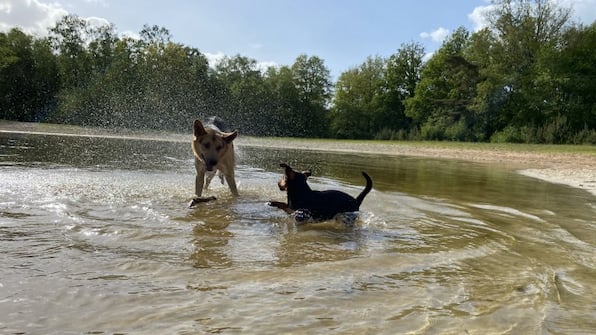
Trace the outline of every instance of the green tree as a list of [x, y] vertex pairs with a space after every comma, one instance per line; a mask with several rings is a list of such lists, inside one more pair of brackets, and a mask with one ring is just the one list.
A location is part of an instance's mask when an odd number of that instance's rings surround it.
[[547, 52], [542, 53], [540, 61], [541, 74], [536, 81], [546, 97], [542, 102], [543, 112], [547, 121], [544, 125], [540, 140], [547, 142], [557, 143], [568, 142], [581, 143], [585, 142], [592, 143], [596, 142], [596, 96], [592, 93], [596, 91], [596, 55], [594, 51], [596, 47], [596, 22], [589, 26], [578, 26], [567, 29], [563, 34], [562, 43], [556, 48], [552, 48]]
[[259, 135], [267, 125], [266, 118], [268, 111], [268, 94], [265, 90], [264, 79], [262, 74], [257, 65], [256, 60], [243, 56], [237, 55], [233, 57], [226, 57], [217, 64], [216, 69], [217, 76], [228, 90], [231, 98], [230, 107], [230, 111], [221, 116], [228, 120], [233, 120], [235, 127], [239, 129], [242, 133], [252, 135]]
[[386, 75], [387, 89], [384, 93], [387, 107], [385, 115], [380, 119], [379, 123], [385, 127], [393, 130], [404, 129], [408, 129], [410, 125], [410, 121], [405, 114], [405, 108], [404, 101], [414, 96], [416, 87], [420, 81], [422, 68], [423, 67], [424, 47], [418, 43], [411, 43], [407, 44], [403, 44], [397, 52], [389, 57], [386, 68]]
[[15, 28], [6, 33], [0, 33], [0, 93], [0, 119], [6, 119], [22, 121], [38, 121], [44, 119], [47, 112], [53, 103], [53, 98], [58, 89], [58, 81], [56, 63], [56, 58], [52, 53], [49, 45], [45, 39], [36, 39]]
[[329, 70], [325, 65], [323, 60], [316, 56], [309, 56], [302, 54], [297, 57], [291, 68], [293, 76], [293, 81], [298, 93], [300, 104], [294, 111], [296, 114], [296, 123], [294, 127], [295, 136], [314, 137], [322, 137], [327, 136], [329, 127], [328, 120], [328, 116], [332, 85]]
[[375, 57], [368, 57], [366, 61], [359, 66], [342, 73], [337, 81], [335, 89], [335, 99], [331, 114], [331, 120], [332, 136], [340, 138], [370, 138], [384, 127], [382, 123], [386, 113], [386, 107], [384, 103], [384, 94], [386, 90], [385, 70], [386, 60], [380, 56]]
[[586, 127], [592, 130], [596, 129], [596, 87], [596, 52], [596, 21], [587, 27], [581, 26], [572, 28], [565, 32], [564, 37], [564, 44], [558, 57], [554, 59], [547, 58], [545, 61], [554, 66], [553, 72], [561, 82], [561, 90], [565, 105], [566, 110], [560, 112], [568, 116], [568, 120], [573, 129], [578, 130]]
[[479, 140], [488, 140], [494, 132], [501, 127], [500, 114], [507, 102], [508, 88], [505, 84], [504, 77], [500, 66], [497, 62], [495, 55], [494, 46], [497, 42], [495, 37], [487, 27], [473, 34], [470, 38], [470, 43], [465, 53], [467, 58], [471, 64], [474, 64], [478, 66], [479, 81], [476, 87], [476, 94], [472, 102], [469, 107], [475, 114], [477, 123], [475, 125]]
[[265, 73], [265, 81], [266, 91], [269, 92], [269, 109], [267, 112], [267, 120], [265, 121], [268, 126], [261, 132], [262, 135], [269, 136], [285, 136], [290, 137], [295, 136], [299, 136], [299, 132], [295, 131], [295, 125], [300, 123], [300, 119], [297, 115], [296, 111], [300, 109], [301, 101], [298, 89], [294, 83], [294, 74], [289, 66], [282, 66], [280, 67], [269, 67]]
[[406, 100], [406, 114], [413, 119], [414, 126], [420, 126], [422, 138], [433, 140], [476, 140], [478, 136], [472, 129], [477, 120], [473, 110], [470, 106], [473, 104], [476, 94], [476, 86], [480, 80], [478, 66], [469, 62], [465, 57], [465, 53], [470, 41], [469, 32], [461, 26], [446, 40], [438, 51], [427, 63], [421, 73], [421, 79], [416, 88], [414, 96]]
[[91, 73], [91, 68], [89, 60], [89, 56], [85, 47], [87, 40], [87, 32], [89, 28], [87, 22], [75, 15], [65, 15], [50, 31], [49, 39], [58, 55], [58, 66], [62, 87], [66, 89], [76, 87], [80, 87], [85, 85]]
[[549, 119], [545, 102], [545, 88], [537, 82], [538, 78], [543, 75], [544, 68], [540, 63], [541, 56], [554, 48], [560, 43], [562, 34], [571, 14], [571, 9], [557, 6], [553, 0], [493, 0], [494, 9], [488, 17], [490, 25], [490, 30], [493, 35], [492, 55], [495, 60], [491, 65], [496, 68], [491, 72], [501, 74], [501, 81], [495, 83], [505, 89], [496, 90], [505, 93], [506, 102], [502, 105], [499, 117], [500, 124], [499, 129], [507, 125], [518, 127], [529, 125], [542, 125]]
[[75, 50], [84, 56], [89, 75], [85, 78], [76, 78], [78, 85], [62, 88], [58, 109], [54, 116], [54, 120], [61, 122], [111, 127], [146, 128], [166, 130], [187, 130], [193, 119], [199, 116], [210, 115], [208, 109], [222, 104], [212, 103], [222, 96], [216, 93], [218, 84], [210, 76], [207, 59], [196, 49], [172, 42], [172, 37], [167, 29], [156, 26], [144, 26], [139, 39], [129, 38], [118, 38], [112, 25], [97, 27], [87, 27], [81, 22], [71, 18], [59, 24], [68, 23], [78, 29], [67, 29], [63, 27], [55, 31], [78, 32], [75, 37], [67, 34], [68, 38], [55, 38], [56, 41], [76, 41], [83, 44], [80, 48], [64, 43], [59, 44], [63, 50]]

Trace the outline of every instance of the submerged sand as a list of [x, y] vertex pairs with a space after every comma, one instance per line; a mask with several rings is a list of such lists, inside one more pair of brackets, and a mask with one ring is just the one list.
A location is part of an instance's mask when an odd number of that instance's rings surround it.
[[[580, 153], [531, 151], [517, 148], [511, 149], [504, 147], [491, 148], [486, 146], [445, 146], [441, 144], [406, 142], [315, 140], [298, 139], [265, 138], [245, 137], [241, 136], [236, 142], [240, 146], [287, 148], [310, 150], [325, 150], [339, 152], [372, 153], [422, 157], [483, 162], [489, 164], [496, 164], [516, 171], [524, 175], [553, 183], [562, 184], [586, 190], [596, 196], [596, 147], [592, 146]], [[178, 134], [173, 136], [169, 134], [137, 132], [138, 131], [90, 129], [77, 127], [41, 124], [0, 121], [0, 132], [7, 132], [55, 134], [66, 134], [76, 136], [102, 136], [129, 138], [144, 138], [154, 140], [190, 141], [190, 135]]]

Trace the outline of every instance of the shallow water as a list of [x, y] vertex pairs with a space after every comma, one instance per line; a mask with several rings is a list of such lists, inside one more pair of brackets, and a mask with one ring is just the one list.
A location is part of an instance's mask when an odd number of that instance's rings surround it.
[[[306, 334], [402, 334], [589, 334], [596, 328], [596, 199], [586, 192], [525, 177], [501, 167], [469, 162], [371, 155], [255, 148], [239, 145], [237, 179], [241, 196], [235, 199], [215, 179], [211, 191], [219, 200], [186, 209], [194, 188], [194, 172], [189, 142], [0, 133], [0, 332], [10, 334], [199, 334], [203, 333]], [[336, 188], [357, 196], [365, 182], [359, 171], [366, 170], [374, 180], [374, 190], [365, 198], [357, 224], [350, 228], [337, 221], [298, 226], [285, 213], [265, 205], [268, 200], [285, 200], [275, 183], [281, 175], [280, 160], [300, 169], [313, 169], [311, 184], [314, 189]]]

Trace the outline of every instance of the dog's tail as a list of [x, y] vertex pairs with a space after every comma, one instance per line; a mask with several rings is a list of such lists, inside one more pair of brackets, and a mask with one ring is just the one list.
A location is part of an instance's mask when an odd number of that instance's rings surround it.
[[363, 170], [362, 174], [366, 180], [366, 185], [364, 189], [358, 196], [356, 199], [358, 206], [360, 206], [366, 195], [371, 191], [373, 184], [372, 180], [369, 175], [365, 172]]

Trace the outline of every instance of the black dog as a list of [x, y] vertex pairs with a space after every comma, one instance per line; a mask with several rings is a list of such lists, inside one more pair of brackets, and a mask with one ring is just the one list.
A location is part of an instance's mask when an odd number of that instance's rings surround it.
[[287, 191], [287, 204], [282, 202], [272, 201], [268, 203], [271, 206], [279, 208], [289, 213], [298, 212], [302, 217], [305, 213], [316, 221], [322, 221], [331, 219], [340, 213], [351, 212], [358, 211], [361, 204], [366, 195], [371, 191], [373, 183], [370, 177], [365, 172], [361, 172], [366, 180], [366, 185], [363, 191], [355, 198], [343, 192], [336, 190], [315, 191], [310, 188], [306, 181], [311, 174], [309, 171], [301, 172], [294, 171], [291, 167], [284, 163], [279, 165], [286, 169], [283, 178], [277, 183], [281, 191]]

